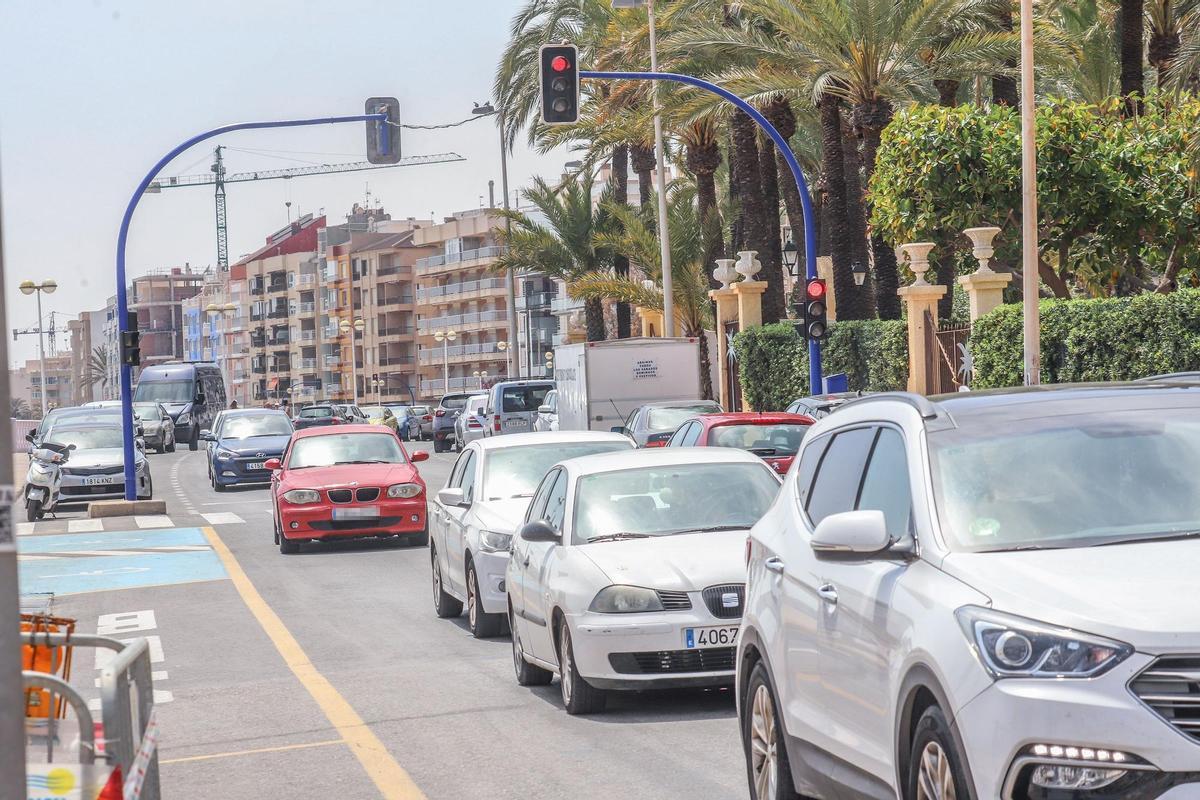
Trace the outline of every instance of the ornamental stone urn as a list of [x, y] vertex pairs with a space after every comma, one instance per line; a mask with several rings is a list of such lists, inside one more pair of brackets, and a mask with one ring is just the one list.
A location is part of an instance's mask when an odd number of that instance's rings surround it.
[[736, 268], [736, 272], [743, 276], [743, 281], [748, 282], [754, 281], [757, 274], [763, 267], [757, 258], [757, 251], [739, 251]]
[[721, 289], [728, 289], [731, 283], [737, 279], [739, 273], [734, 269], [735, 259], [716, 259], [717, 268], [712, 273], [713, 278], [721, 283]]
[[929, 253], [935, 248], [935, 243], [907, 243], [900, 246], [908, 258], [909, 266], [914, 275], [913, 286], [926, 286], [930, 285], [923, 276], [929, 267]]
[[997, 274], [989, 267], [989, 262], [994, 254], [993, 240], [1002, 230], [998, 227], [987, 226], [966, 229], [962, 232], [973, 242], [973, 255], [981, 265], [976, 274], [987, 275]]

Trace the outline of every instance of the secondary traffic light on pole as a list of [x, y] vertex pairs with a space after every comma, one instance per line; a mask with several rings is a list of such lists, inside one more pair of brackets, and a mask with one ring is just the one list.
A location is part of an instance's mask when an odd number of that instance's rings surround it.
[[395, 164], [401, 160], [401, 130], [398, 99], [392, 97], [371, 97], [365, 103], [365, 114], [387, 114], [387, 119], [382, 121], [370, 120], [366, 122], [368, 161], [373, 164]]
[[130, 311], [127, 316], [125, 329], [121, 333], [121, 364], [131, 366], [140, 366], [140, 332], [138, 326], [138, 312]]
[[576, 123], [579, 118], [579, 82], [578, 49], [575, 45], [543, 45], [540, 50], [541, 118], [544, 123], [554, 125]]
[[827, 286], [825, 280], [820, 278], [807, 278], [805, 284], [805, 294], [803, 303], [804, 335], [807, 340], [820, 340], [826, 337], [828, 328], [827, 317]]

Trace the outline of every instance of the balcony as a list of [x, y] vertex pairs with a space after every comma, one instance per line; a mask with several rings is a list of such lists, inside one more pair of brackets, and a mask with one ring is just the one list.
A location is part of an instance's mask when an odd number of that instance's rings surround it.
[[431, 274], [457, 268], [461, 264], [467, 264], [486, 259], [494, 259], [503, 254], [507, 248], [502, 246], [489, 246], [452, 254], [446, 254], [419, 259], [415, 263], [415, 271], [417, 275]]
[[381, 338], [397, 336], [411, 336], [414, 330], [412, 325], [400, 325], [388, 327], [380, 328], [377, 335]]
[[298, 285], [302, 287], [312, 286], [316, 285], [316, 275], [312, 273], [308, 273], [306, 274], [302, 274], [298, 276]]
[[267, 288], [268, 293], [278, 293], [287, 291], [288, 287], [286, 282], [274, 282], [269, 284]]
[[260, 321], [264, 319], [264, 315], [262, 311], [253, 311], [253, 309], [250, 313], [250, 321]]
[[251, 369], [252, 373], [257, 374], [266, 374], [267, 369], [265, 364], [254, 364]]
[[411, 355], [396, 355], [394, 356], [381, 356], [378, 362], [380, 366], [395, 366], [410, 365], [414, 363], [414, 357]]
[[325, 355], [323, 358], [323, 362], [326, 367], [338, 367], [341, 363], [341, 357], [338, 355]]
[[299, 337], [300, 341], [314, 341], [316, 338], [316, 329], [302, 329], [299, 333]]
[[433, 365], [442, 364], [447, 359], [452, 363], [485, 359], [493, 355], [497, 358], [507, 358], [507, 351], [500, 350], [495, 342], [451, 346], [444, 348], [438, 346], [420, 350], [420, 361], [422, 365]]
[[425, 380], [421, 381], [420, 388], [422, 394], [425, 395], [457, 390], [473, 390], [478, 388], [480, 379], [473, 377], [463, 377], [459, 378], [451, 378], [449, 382], [449, 389], [444, 389], [444, 380]]
[[289, 315], [289, 310], [286, 305], [284, 306], [276, 307], [269, 310], [267, 314], [268, 318], [275, 319], [286, 319]]
[[315, 302], [300, 302], [295, 307], [298, 313], [302, 315], [315, 313], [316, 309], [316, 305]]
[[422, 333], [431, 333], [436, 330], [445, 328], [466, 329], [495, 326], [487, 323], [505, 322], [506, 318], [506, 312], [502, 310], [487, 311], [422, 319], [418, 321], [418, 331]]
[[250, 292], [251, 295], [259, 296], [265, 294], [265, 288], [262, 284], [251, 285]]
[[555, 292], [536, 292], [529, 295], [521, 295], [516, 298], [516, 308], [520, 311], [530, 310], [535, 312], [545, 310], [551, 308], [553, 302], [558, 298]]
[[417, 298], [422, 302], [446, 301], [464, 299], [471, 299], [488, 292], [505, 290], [505, 281], [501, 278], [487, 278], [479, 280], [468, 281], [417, 289]]
[[395, 265], [390, 266], [380, 267], [376, 273], [377, 277], [385, 277], [395, 275], [411, 275], [413, 270], [411, 266]]
[[386, 306], [404, 304], [412, 304], [414, 300], [413, 295], [397, 295], [392, 297], [377, 299], [377, 305], [382, 306]]
[[584, 308], [584, 299], [577, 299], [566, 296], [564, 297], [557, 297], [552, 300], [550, 305], [552, 313], [557, 314], [566, 314]]
[[309, 372], [315, 371], [317, 366], [317, 360], [314, 356], [309, 358], [303, 358], [299, 359], [294, 362], [298, 369], [302, 371]]
[[251, 335], [251, 346], [255, 348], [262, 348], [266, 346], [266, 339], [264, 335]]

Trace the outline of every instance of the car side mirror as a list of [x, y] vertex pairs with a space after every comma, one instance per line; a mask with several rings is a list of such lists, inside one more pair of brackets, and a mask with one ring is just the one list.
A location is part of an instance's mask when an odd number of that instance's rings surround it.
[[538, 407], [538, 413], [543, 414], [550, 414], [554, 412], [551, 406], [544, 404]]
[[544, 520], [538, 520], [527, 523], [521, 528], [520, 535], [523, 540], [530, 542], [543, 542], [556, 544], [560, 543], [561, 538], [559, 533]]
[[861, 510], [832, 514], [821, 520], [811, 538], [810, 545], [819, 558], [862, 558], [876, 555], [887, 549], [892, 542], [888, 532], [884, 512], [877, 510]]
[[429, 452], [422, 450], [417, 450], [412, 453], [410, 457], [412, 462], [421, 462], [429, 460]]
[[464, 493], [462, 489], [457, 487], [447, 487], [438, 491], [437, 498], [444, 506], [451, 507], [463, 507], [466, 505]]
[[612, 426], [609, 432], [621, 434], [628, 435], [628, 434], [624, 426]]
[[281, 469], [281, 460], [278, 458], [272, 458], [264, 461], [264, 468], [273, 471]]
[[26, 441], [32, 444], [35, 443], [36, 439], [35, 435], [33, 431], [29, 431], [25, 436]]
[[210, 430], [201, 430], [199, 434], [199, 439], [205, 441], [215, 441], [215, 437]]
[[69, 452], [73, 451], [77, 449], [77, 445], [75, 444], [69, 444], [66, 449]]

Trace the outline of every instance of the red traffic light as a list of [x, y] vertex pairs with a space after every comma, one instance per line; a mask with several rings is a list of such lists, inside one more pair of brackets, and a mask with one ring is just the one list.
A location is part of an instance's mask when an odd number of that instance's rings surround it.
[[806, 286], [806, 291], [807, 297], [811, 300], [821, 299], [826, 293], [826, 285], [823, 279], [811, 279]]
[[571, 62], [565, 57], [560, 55], [555, 57], [550, 61], [550, 66], [553, 71], [559, 73], [566, 72], [571, 66]]

